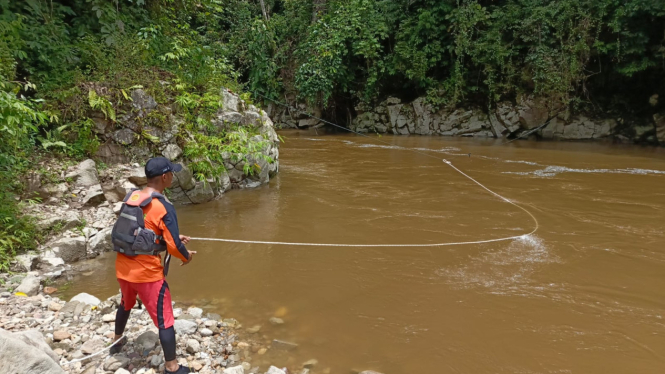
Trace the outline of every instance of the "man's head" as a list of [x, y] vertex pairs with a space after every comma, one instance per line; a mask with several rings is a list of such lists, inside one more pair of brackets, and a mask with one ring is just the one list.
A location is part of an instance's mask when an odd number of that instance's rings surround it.
[[171, 187], [173, 176], [173, 172], [178, 172], [182, 170], [182, 165], [173, 163], [163, 157], [156, 157], [151, 159], [146, 163], [145, 170], [146, 177], [148, 181], [148, 186], [154, 188], [159, 191], [162, 191], [166, 188]]

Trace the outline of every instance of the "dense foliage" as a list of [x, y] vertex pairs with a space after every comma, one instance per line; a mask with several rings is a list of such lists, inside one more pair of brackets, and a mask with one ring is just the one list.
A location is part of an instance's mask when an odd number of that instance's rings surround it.
[[[224, 86], [237, 90], [244, 88], [254, 95], [296, 101], [306, 101], [329, 116], [350, 111], [359, 102], [372, 104], [392, 94], [408, 100], [425, 94], [434, 105], [455, 105], [465, 101], [490, 107], [500, 100], [514, 100], [522, 94], [534, 94], [561, 105], [640, 112], [651, 110], [647, 99], [655, 93], [663, 94], [665, 63], [665, 1], [655, 0], [176, 0], [0, 0], [0, 181], [5, 187], [0, 193], [0, 256], [31, 245], [31, 223], [20, 216], [14, 195], [21, 190], [20, 176], [41, 153], [57, 153], [78, 158], [91, 155], [98, 145], [88, 113], [93, 109], [114, 120], [131, 89], [141, 86], [160, 101], [171, 101], [188, 120], [187, 129], [198, 141], [184, 153], [199, 159], [209, 159], [247, 135], [234, 140], [223, 134], [204, 136], [198, 130], [207, 127], [206, 118], [219, 102], [219, 87]], [[204, 162], [193, 165], [200, 176], [213, 172]]]

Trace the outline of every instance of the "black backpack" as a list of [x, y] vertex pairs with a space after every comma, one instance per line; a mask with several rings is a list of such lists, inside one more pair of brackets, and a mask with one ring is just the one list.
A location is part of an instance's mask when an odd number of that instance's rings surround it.
[[151, 203], [154, 196], [154, 193], [149, 196], [140, 196], [143, 194], [137, 189], [133, 189], [125, 198], [117, 220], [111, 232], [113, 246], [113, 250], [131, 257], [139, 255], [156, 255], [166, 250], [166, 245], [161, 242], [163, 238], [150, 229], [145, 228], [144, 215], [142, 208]]

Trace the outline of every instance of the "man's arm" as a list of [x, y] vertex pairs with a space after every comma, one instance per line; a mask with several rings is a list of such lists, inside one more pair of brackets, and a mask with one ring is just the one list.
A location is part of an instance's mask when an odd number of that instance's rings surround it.
[[177, 217], [174, 206], [160, 199], [165, 208], [166, 213], [162, 219], [162, 223], [164, 227], [162, 227], [163, 233], [162, 235], [167, 246], [167, 251], [172, 255], [187, 263], [190, 259], [190, 255], [183, 242], [181, 241], [179, 231]]

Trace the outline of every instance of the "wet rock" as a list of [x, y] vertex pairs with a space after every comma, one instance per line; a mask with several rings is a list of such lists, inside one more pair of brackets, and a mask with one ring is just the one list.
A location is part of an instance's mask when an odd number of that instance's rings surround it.
[[38, 374], [60, 374], [64, 372], [56, 362], [58, 356], [51, 351], [52, 355], [56, 357], [55, 361], [51, 355], [44, 352], [45, 347], [38, 348], [34, 345], [28, 343], [15, 334], [13, 334], [3, 329], [0, 329], [0, 372], [7, 373]]
[[177, 334], [182, 334], [186, 335], [193, 334], [197, 331], [198, 326], [197, 326], [196, 322], [195, 322], [188, 320], [183, 320], [179, 319], [174, 322], [174, 328]]
[[89, 159], [80, 163], [72, 172], [68, 173], [65, 177], [69, 179], [69, 178], [74, 179], [74, 182], [77, 187], [88, 187], [99, 184], [98, 176], [97, 174], [96, 165], [94, 161]]
[[238, 365], [233, 367], [227, 368], [223, 370], [223, 374], [244, 374], [244, 369], [242, 365]]
[[259, 325], [255, 325], [255, 326], [247, 328], [247, 332], [251, 334], [255, 334], [259, 332], [261, 328], [261, 326]]
[[211, 200], [215, 197], [214, 192], [210, 183], [200, 181], [196, 183], [195, 188], [187, 192], [187, 196], [190, 201], [195, 204], [203, 203]]
[[272, 342], [272, 348], [279, 350], [287, 351], [291, 351], [296, 349], [298, 346], [298, 344], [282, 340], [276, 339], [275, 338]]
[[283, 319], [276, 317], [271, 317], [269, 320], [269, 322], [273, 325], [280, 325], [284, 324], [284, 323]]
[[142, 348], [144, 350], [152, 350], [158, 344], [159, 340], [158, 336], [155, 332], [147, 331], [142, 334], [136, 339], [135, 344]]
[[101, 302], [98, 298], [89, 294], [85, 293], [80, 293], [72, 298], [69, 303], [77, 301], [82, 304], [95, 306], [99, 306]]
[[81, 236], [80, 237], [70, 238], [62, 238], [52, 243], [51, 250], [59, 257], [67, 263], [71, 263], [86, 258], [87, 253], [86, 248], [86, 242], [85, 237]]
[[24, 293], [29, 296], [34, 296], [39, 292], [41, 279], [34, 273], [28, 273], [28, 275], [22, 280], [20, 285], [16, 289], [15, 291]]
[[129, 363], [130, 363], [130, 359], [122, 355], [116, 355], [109, 358], [105, 361], [103, 366], [104, 370], [114, 372], [119, 369], [128, 367]]
[[311, 369], [312, 368], [318, 364], [318, 360], [314, 359], [310, 359], [302, 364], [302, 367], [305, 368]]
[[658, 113], [653, 116], [653, 117], [656, 129], [656, 135], [658, 140], [660, 144], [665, 145], [665, 113]]
[[285, 370], [278, 368], [274, 366], [271, 366], [267, 372], [264, 374], [287, 374], [287, 372]]
[[173, 179], [173, 183], [172, 187], [175, 188], [179, 187], [186, 191], [188, 191], [196, 187], [196, 182], [193, 177], [193, 172], [187, 166], [183, 165], [181, 171], [174, 174], [175, 178]]
[[216, 321], [221, 321], [222, 319], [222, 318], [219, 314], [213, 313], [207, 313], [205, 317], [211, 320]]
[[186, 345], [186, 349], [188, 353], [194, 354], [200, 351], [200, 344], [197, 340], [193, 339], [188, 339]]

